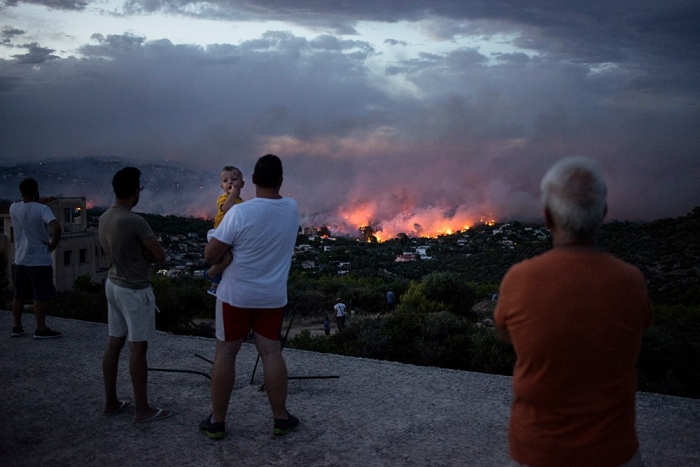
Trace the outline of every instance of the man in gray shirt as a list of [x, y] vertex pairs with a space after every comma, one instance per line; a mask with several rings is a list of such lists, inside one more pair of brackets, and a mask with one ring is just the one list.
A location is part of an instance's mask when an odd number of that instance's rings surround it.
[[150, 263], [164, 261], [165, 253], [145, 219], [131, 211], [138, 202], [143, 188], [140, 184], [140, 171], [133, 167], [125, 167], [114, 175], [112, 182], [116, 199], [114, 203], [101, 217], [99, 223], [99, 237], [109, 264], [108, 279], [106, 283], [106, 294], [108, 302], [108, 341], [103, 358], [103, 373], [106, 397], [103, 415], [114, 415], [130, 407], [129, 402], [119, 400], [116, 388], [119, 356], [128, 336], [130, 353], [129, 366], [135, 400], [134, 422], [146, 422], [166, 418], [172, 415], [171, 411], [149, 406], [147, 394], [147, 355], [148, 341], [155, 336], [155, 300], [150, 279]]

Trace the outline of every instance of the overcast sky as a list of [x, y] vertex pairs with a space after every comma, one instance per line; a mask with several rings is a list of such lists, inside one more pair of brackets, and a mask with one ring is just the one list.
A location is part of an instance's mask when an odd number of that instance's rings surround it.
[[254, 196], [250, 175], [256, 158], [271, 151], [281, 157], [285, 166], [284, 194], [296, 197], [304, 214], [360, 225], [379, 221], [387, 232], [429, 232], [460, 228], [481, 218], [498, 220], [539, 217], [538, 184], [545, 170], [558, 159], [576, 154], [599, 160], [609, 184], [610, 218], [642, 221], [684, 215], [700, 202], [700, 3], [696, 0], [619, 0], [615, 1], [413, 0], [214, 0], [202, 3], [185, 0], [2, 0], [0, 11], [0, 160], [4, 164], [61, 157], [116, 156], [145, 161], [168, 161], [217, 170], [226, 163], [240, 166], [248, 183], [243, 197]]

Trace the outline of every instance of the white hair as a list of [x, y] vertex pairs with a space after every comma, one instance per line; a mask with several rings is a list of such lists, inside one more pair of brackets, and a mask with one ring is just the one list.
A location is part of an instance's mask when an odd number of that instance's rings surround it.
[[592, 159], [581, 157], [570, 157], [561, 160], [549, 169], [541, 181], [541, 200], [546, 209], [548, 209], [557, 227], [579, 237], [592, 237], [603, 220], [606, 210], [606, 200], [607, 188], [598, 163]]

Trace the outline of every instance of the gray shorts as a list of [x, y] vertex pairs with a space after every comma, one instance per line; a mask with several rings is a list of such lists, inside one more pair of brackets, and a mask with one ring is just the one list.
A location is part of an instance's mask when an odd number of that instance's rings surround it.
[[108, 303], [108, 334], [112, 337], [122, 337], [127, 336], [128, 341], [135, 342], [150, 341], [155, 335], [155, 297], [151, 287], [140, 289], [131, 289], [117, 286], [108, 279], [106, 283], [106, 295]]

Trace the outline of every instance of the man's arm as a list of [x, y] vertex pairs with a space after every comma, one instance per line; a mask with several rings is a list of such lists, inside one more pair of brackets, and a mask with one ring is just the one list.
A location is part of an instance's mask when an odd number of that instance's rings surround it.
[[143, 244], [146, 250], [144, 255], [149, 261], [154, 262], [161, 262], [165, 260], [165, 251], [157, 240], [155, 236], [151, 236], [141, 241]]
[[225, 243], [213, 237], [212, 237], [205, 246], [204, 253], [204, 258], [208, 263], [213, 264], [217, 263], [222, 257], [227, 250], [231, 245]]
[[48, 244], [49, 250], [52, 253], [57, 247], [61, 238], [62, 232], [62, 228], [56, 219], [49, 222], [49, 227], [52, 229], [51, 240]]

